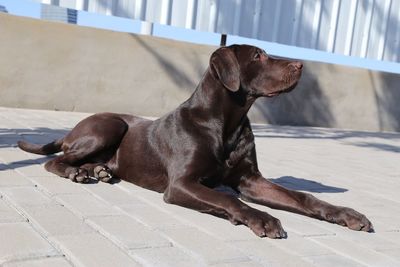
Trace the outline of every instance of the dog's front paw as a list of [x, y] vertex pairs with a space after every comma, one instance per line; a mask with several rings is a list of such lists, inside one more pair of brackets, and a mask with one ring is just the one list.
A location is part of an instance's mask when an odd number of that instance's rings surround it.
[[328, 213], [326, 216], [328, 221], [339, 224], [339, 225], [346, 226], [350, 229], [358, 231], [373, 232], [374, 232], [374, 229], [372, 224], [366, 217], [366, 216], [358, 212], [353, 209], [345, 207], [344, 207], [332, 213]]
[[254, 210], [247, 214], [244, 223], [246, 225], [259, 237], [267, 237], [275, 239], [278, 238], [286, 238], [287, 234], [282, 227], [280, 221], [276, 218], [266, 213], [256, 210]]

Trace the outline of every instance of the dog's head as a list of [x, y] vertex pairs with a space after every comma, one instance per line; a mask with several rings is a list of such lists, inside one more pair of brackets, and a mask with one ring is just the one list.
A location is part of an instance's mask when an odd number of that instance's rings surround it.
[[261, 96], [272, 97], [284, 92], [292, 91], [300, 78], [303, 66], [301, 62], [275, 58], [268, 56], [264, 50], [253, 46], [245, 45], [232, 45], [232, 46], [220, 48], [213, 53], [210, 59], [210, 68], [215, 77], [220, 80], [224, 87], [233, 92], [238, 91], [241, 87], [246, 94], [258, 97]]

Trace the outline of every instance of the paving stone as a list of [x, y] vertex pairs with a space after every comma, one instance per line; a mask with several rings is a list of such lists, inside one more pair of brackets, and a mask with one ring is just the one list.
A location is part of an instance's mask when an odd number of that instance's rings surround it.
[[128, 267], [142, 266], [138, 262], [134, 260], [116, 246], [111, 242], [99, 234], [84, 234], [80, 235], [64, 236], [59, 236], [55, 239], [58, 243], [69, 260], [76, 266], [97, 267], [107, 267], [111, 266], [120, 267]]
[[397, 249], [382, 250], [378, 250], [380, 253], [385, 255], [388, 256], [394, 260], [398, 262], [400, 262], [400, 248], [395, 248]]
[[[162, 220], [162, 225], [161, 227], [158, 219], [157, 224], [150, 227], [160, 228], [167, 227], [175, 227], [183, 224], [188, 225], [195, 226], [212, 235], [226, 241], [239, 240], [244, 240], [254, 238], [253, 232], [243, 225], [237, 226], [232, 225], [229, 221], [208, 214], [200, 213], [200, 212], [175, 205], [167, 204], [162, 200], [162, 194], [141, 188], [139, 189], [135, 189], [134, 194], [141, 202], [143, 206], [147, 204], [153, 208], [154, 208], [163, 212], [158, 214], [167, 220]], [[136, 205], [131, 205], [131, 211], [139, 209], [141, 210], [137, 212], [131, 212], [132, 216], [141, 216], [146, 218], [146, 212]], [[129, 206], [121, 206], [127, 212]], [[153, 221], [149, 220], [151, 224]]]
[[379, 232], [374, 234], [389, 241], [395, 243], [400, 247], [400, 232], [396, 231], [397, 232]]
[[[120, 188], [125, 191], [129, 192], [134, 193], [137, 191], [142, 191], [143, 189], [143, 187], [138, 186], [134, 184], [121, 180], [119, 183], [115, 184], [116, 187]], [[158, 194], [156, 193], [154, 192], [154, 194]]]
[[[132, 206], [126, 205], [121, 206], [122, 210], [129, 212], [131, 216], [135, 217], [139, 220], [141, 220], [150, 227], [155, 228], [161, 228], [178, 227], [182, 225], [190, 225], [195, 226], [210, 234], [223, 240], [231, 241], [234, 240], [244, 240], [255, 237], [251, 230], [244, 226], [234, 226], [228, 221], [211, 215], [205, 214], [189, 209], [184, 208], [176, 205], [166, 204], [163, 200], [162, 194], [135, 186], [132, 188], [128, 188], [124, 185], [124, 189], [132, 193], [137, 200]], [[148, 211], [139, 205], [146, 205], [146, 204], [152, 207], [150, 209], [160, 210], [160, 211], [155, 219]], [[161, 215], [163, 218], [161, 221], [160, 217]], [[207, 219], [203, 220], [205, 216]]]
[[207, 233], [215, 237], [224, 241], [252, 240], [257, 238], [251, 230], [247, 227], [243, 225], [233, 225], [227, 220], [220, 218], [207, 214], [202, 213], [174, 205], [168, 205], [167, 203], [168, 207], [168, 212], [173, 215], [177, 218], [189, 225], [198, 228]]
[[388, 214], [384, 216], [373, 216], [369, 217], [374, 226], [375, 231], [378, 232], [395, 232], [400, 231], [400, 221], [396, 220], [396, 216], [392, 216]]
[[23, 176], [12, 169], [8, 169], [10, 170], [0, 170], [0, 187], [20, 186], [33, 186], [32, 182]]
[[[26, 177], [59, 177], [54, 174], [47, 171], [45, 169], [43, 164], [30, 164], [28, 165], [24, 164], [22, 165], [18, 165], [15, 169], [15, 171], [21, 174]], [[50, 160], [50, 158], [46, 157], [45, 163], [47, 161], [47, 159]]]
[[[125, 191], [114, 185], [107, 183], [100, 182], [96, 184], [90, 184], [82, 185], [85, 189], [103, 200], [111, 205], [117, 205], [130, 204], [139, 202], [139, 200], [133, 195]], [[141, 190], [145, 190], [147, 189], [143, 189]]]
[[311, 256], [324, 255], [333, 254], [332, 250], [325, 247], [321, 246], [310, 240], [306, 237], [301, 236], [293, 232], [290, 232], [287, 239], [282, 239], [274, 240], [271, 244], [280, 248], [283, 250], [289, 251], [294, 254], [303, 257]]
[[267, 266], [286, 266], [290, 267], [305, 266], [312, 266], [312, 264], [298, 256], [297, 256], [290, 251], [286, 249], [281, 249], [275, 246], [273, 243], [275, 240], [268, 239], [264, 238], [266, 239], [262, 239], [247, 241], [238, 241], [233, 244], [235, 247], [254, 261], [264, 264]]
[[88, 193], [86, 194], [71, 194], [59, 195], [55, 198], [60, 202], [63, 203], [67, 208], [85, 218], [87, 217], [95, 216], [118, 215], [122, 213], [103, 201], [94, 197]]
[[4, 200], [5, 199], [0, 198], [0, 223], [18, 222], [22, 222], [27, 220], [22, 216], [12, 207], [7, 204]]
[[126, 215], [120, 215], [116, 216], [92, 217], [86, 221], [101, 233], [108, 238], [126, 249], [152, 248], [159, 247], [168, 247], [172, 246], [171, 242], [164, 238], [157, 232], [151, 230]]
[[[273, 210], [257, 205], [252, 205], [279, 218], [290, 236], [284, 240], [258, 239], [246, 226], [233, 226], [228, 221], [180, 207], [164, 203], [162, 195], [123, 181], [113, 185], [103, 183], [84, 185], [74, 183], [45, 171], [42, 164], [50, 158], [25, 152], [15, 147], [17, 140], [24, 139], [36, 142], [47, 142], [63, 136], [79, 121], [91, 114], [32, 110], [20, 110], [0, 107], [0, 196], [0, 228], [6, 225], [15, 227], [6, 232], [12, 240], [26, 216], [30, 219], [28, 236], [34, 235], [34, 240], [23, 244], [9, 254], [12, 261], [7, 261], [7, 266], [39, 266], [57, 266], [56, 260], [62, 266], [88, 266], [111, 265], [112, 258], [116, 257], [121, 266], [145, 265], [150, 266], [248, 266], [399, 266], [400, 233], [399, 162], [399, 154], [383, 148], [388, 147], [400, 147], [400, 133], [378, 133], [345, 131], [330, 129], [261, 125], [254, 127], [260, 170], [274, 181], [290, 188], [311, 192], [315, 196], [334, 204], [352, 207], [366, 214], [375, 225], [376, 234], [354, 232], [342, 227], [291, 213]], [[57, 253], [47, 259], [46, 251], [33, 255], [30, 251], [41, 248], [35, 244], [40, 239]], [[48, 238], [55, 249], [43, 238]], [[0, 245], [0, 255], [5, 252]], [[67, 255], [65, 260], [61, 254]]]
[[389, 200], [376, 195], [371, 194], [371, 192], [366, 192], [358, 190], [358, 192], [355, 190], [351, 190], [354, 192], [350, 192], [343, 194], [341, 194], [339, 198], [333, 194], [324, 194], [324, 199], [329, 202], [335, 202], [335, 204], [342, 206], [350, 206], [355, 209], [358, 210], [364, 214], [369, 217], [374, 216], [384, 216], [389, 214], [393, 216], [393, 215], [400, 214], [400, 210], [399, 203], [395, 201]]
[[28, 206], [23, 209], [24, 214], [28, 217], [29, 221], [42, 233], [47, 236], [66, 235], [79, 235], [85, 233], [91, 233], [95, 231], [84, 222], [82, 218], [74, 214], [69, 210], [66, 207], [53, 203], [45, 206]]
[[26, 187], [22, 187], [4, 188], [0, 188], [0, 194], [5, 194], [3, 195], [12, 202], [19, 206], [25, 207], [26, 206], [43, 206], [52, 203], [52, 200], [37, 188], [33, 186]]
[[377, 233], [368, 233], [361, 231], [355, 231], [351, 230], [346, 227], [342, 227], [334, 224], [327, 223], [322, 226], [334, 232], [337, 237], [352, 243], [355, 244], [362, 244], [362, 246], [373, 250], [385, 250], [396, 249], [400, 245], [395, 242], [388, 240], [381, 236]]
[[144, 204], [138, 205], [135, 204], [131, 205], [122, 205], [118, 207], [128, 215], [145, 225], [151, 229], [158, 229], [175, 228], [179, 228], [188, 225], [177, 219], [169, 214], [162, 211], [154, 207]]
[[161, 230], [164, 234], [174, 245], [180, 247], [178, 248], [184, 249], [186, 253], [190, 254], [195, 255], [200, 258], [208, 264], [222, 263], [227, 262], [248, 261], [249, 259], [246, 255], [242, 253], [237, 249], [236, 249], [229, 244], [216, 239], [209, 235], [200, 231], [196, 228], [190, 227], [183, 228], [178, 229], [174, 228], [165, 229]]
[[314, 256], [305, 258], [306, 260], [311, 262], [314, 265], [320, 267], [339, 267], [337, 266], [344, 267], [361, 267], [368, 266], [370, 265], [365, 265], [358, 262], [354, 261], [350, 258], [348, 258], [338, 255], [335, 254], [331, 255], [326, 255]]
[[327, 247], [331, 249], [337, 253], [345, 256], [353, 260], [364, 264], [370, 266], [383, 266], [388, 267], [392, 266], [394, 267], [400, 265], [400, 262], [388, 257], [383, 254], [363, 246], [363, 243], [353, 243], [339, 237], [334, 236], [326, 237], [314, 237], [309, 239], [311, 239], [319, 244]]
[[20, 164], [32, 164], [39, 163], [35, 158], [39, 157], [37, 156], [39, 155], [33, 155], [16, 148], [1, 148], [0, 161], [7, 164], [7, 165]]
[[[10, 110], [8, 110], [9, 115], [8, 116], [4, 113], [8, 111], [5, 111], [2, 107], [0, 114], [0, 118], [2, 122], [2, 128], [9, 130], [17, 131], [19, 129], [24, 129], [28, 128], [27, 126], [16, 121], [15, 118], [19, 112], [14, 112]], [[8, 119], [11, 118], [13, 119]]]
[[60, 255], [60, 253], [47, 241], [42, 237], [27, 223], [7, 223], [5, 224], [0, 224], [0, 234], [2, 242], [0, 242], [0, 264], [10, 261], [28, 259], [34, 257], [42, 257]]
[[268, 266], [272, 266], [272, 264], [270, 263], [267, 265], [255, 262], [256, 261], [246, 261], [244, 262], [237, 262], [223, 263], [212, 265], [214, 267], [255, 267]]
[[6, 263], [1, 266], [8, 267], [71, 267], [72, 265], [63, 257], [49, 257], [45, 258], [42, 258], [29, 260], [10, 262]]
[[130, 253], [136, 260], [145, 266], [164, 267], [181, 267], [194, 266], [192, 267], [201, 266], [208, 266], [205, 262], [200, 259], [188, 254], [184, 253], [181, 249], [174, 247], [164, 247], [160, 248], [144, 249], [131, 250]]
[[132, 193], [134, 196], [148, 203], [155, 205], [160, 205], [158, 204], [164, 205], [168, 205], [163, 200], [163, 194], [150, 190], [142, 188], [138, 188], [140, 189], [134, 189], [134, 191]]
[[52, 196], [62, 194], [87, 194], [87, 192], [82, 186], [82, 184], [72, 182], [68, 179], [61, 177], [52, 175], [54, 176], [37, 176], [29, 177], [30, 180], [47, 193]]

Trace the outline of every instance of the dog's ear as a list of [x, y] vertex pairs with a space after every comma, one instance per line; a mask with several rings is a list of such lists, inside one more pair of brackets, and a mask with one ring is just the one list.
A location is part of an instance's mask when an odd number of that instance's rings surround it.
[[210, 61], [210, 66], [211, 70], [217, 75], [219, 79], [226, 88], [233, 92], [239, 90], [240, 84], [240, 74], [239, 65], [235, 55], [233, 51], [230, 48], [225, 47], [217, 49], [211, 56]]

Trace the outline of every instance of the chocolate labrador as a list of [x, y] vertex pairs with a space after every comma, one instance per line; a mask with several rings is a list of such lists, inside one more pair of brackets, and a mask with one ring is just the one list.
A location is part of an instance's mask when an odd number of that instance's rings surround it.
[[280, 221], [267, 213], [251, 207], [232, 195], [213, 189], [220, 185], [229, 186], [238, 193], [241, 199], [275, 208], [293, 212], [342, 225], [354, 230], [373, 231], [372, 223], [364, 216], [351, 208], [336, 206], [320, 200], [309, 194], [290, 190], [275, 184], [264, 178], [258, 169], [254, 139], [247, 113], [251, 106], [258, 97], [272, 97], [292, 90], [296, 85], [302, 73], [302, 62], [292, 61], [270, 57], [261, 48], [245, 45], [233, 45], [217, 49], [211, 56], [208, 69], [191, 97], [173, 111], [154, 121], [124, 114], [104, 113], [95, 114], [79, 122], [64, 138], [45, 145], [36, 145], [21, 141], [17, 143], [20, 148], [28, 152], [47, 155], [62, 151], [62, 155], [48, 161], [45, 165], [46, 170], [76, 182], [88, 182], [92, 177], [107, 183], [114, 176], [148, 189], [164, 193], [164, 200], [168, 203], [174, 204], [228, 219], [234, 224], [245, 224], [259, 237], [285, 238], [286, 234], [281, 225]]

